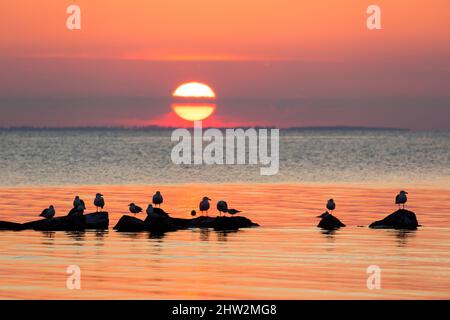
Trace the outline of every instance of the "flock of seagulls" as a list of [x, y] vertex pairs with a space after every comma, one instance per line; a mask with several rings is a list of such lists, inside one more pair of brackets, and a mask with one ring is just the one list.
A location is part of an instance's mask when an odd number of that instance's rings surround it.
[[[85, 202], [77, 195], [73, 201], [73, 207], [68, 214], [69, 216], [82, 215], [86, 209]], [[160, 208], [164, 200], [164, 199], [160, 191], [156, 191], [152, 198], [152, 203], [148, 205], [146, 212], [148, 216], [154, 213], [154, 208], [156, 207]], [[234, 215], [242, 211], [234, 209], [229, 209], [227, 202], [221, 200], [217, 202], [217, 209], [219, 212], [220, 216], [227, 214]], [[208, 215], [208, 211], [210, 208], [210, 203], [211, 199], [205, 195], [202, 199], [199, 205], [199, 209], [202, 214]], [[103, 194], [97, 193], [94, 199], [94, 205], [96, 208], [97, 212], [105, 207], [105, 200]], [[51, 204], [48, 208], [44, 209], [40, 215], [41, 216], [47, 219], [53, 218], [56, 213], [55, 207]], [[131, 213], [135, 215], [144, 212], [142, 208], [134, 203], [130, 203], [128, 206]], [[196, 215], [196, 211], [192, 210], [190, 215], [195, 216]]]
[[[149, 204], [146, 210], [147, 215], [150, 215], [154, 213], [154, 209], [153, 205], [160, 207], [160, 206], [163, 202], [163, 197], [160, 191], [156, 191], [152, 198], [152, 204]], [[135, 215], [139, 213], [143, 212], [143, 209], [139, 206], [134, 203], [130, 203], [129, 206], [129, 211]]]
[[[241, 211], [234, 209], [229, 209], [228, 206], [227, 202], [220, 199], [217, 203], [217, 210], [219, 211], [219, 215], [222, 216], [222, 212], [225, 215], [227, 213], [231, 215], [238, 214], [236, 213], [242, 212]], [[210, 203], [211, 199], [209, 197], [205, 196], [205, 198], [204, 196], [199, 204], [199, 209], [202, 215], [202, 217], [205, 212], [207, 217], [208, 214], [208, 210], [210, 209]], [[195, 216], [196, 214], [195, 210], [192, 210], [191, 213], [192, 216]]]
[[[82, 215], [86, 209], [85, 202], [78, 196], [76, 196], [73, 201], [73, 207], [68, 214], [69, 216], [76, 215]], [[218, 200], [216, 207], [220, 216], [228, 214], [233, 215], [242, 212], [235, 209], [229, 208], [227, 202], [223, 200]], [[152, 204], [149, 204], [146, 210], [147, 215], [150, 215], [154, 213], [154, 209], [153, 204], [159, 208], [163, 202], [163, 197], [160, 191], [156, 191], [152, 198]], [[210, 208], [210, 201], [213, 201], [205, 195], [199, 203], [199, 210], [202, 216], [205, 214], [208, 216], [208, 212]], [[407, 191], [402, 190], [395, 196], [395, 204], [404, 209], [407, 201]], [[104, 197], [101, 193], [97, 193], [93, 202], [97, 212], [105, 207], [105, 201]], [[331, 214], [336, 208], [336, 204], [333, 199], [329, 199], [326, 204], [327, 211], [317, 217], [319, 218], [323, 218]], [[45, 208], [39, 216], [49, 219], [53, 218], [56, 213], [55, 206], [51, 205], [47, 208]], [[129, 211], [135, 215], [144, 212], [142, 208], [134, 203], [128, 204]], [[196, 210], [191, 210], [191, 216], [196, 216]]]

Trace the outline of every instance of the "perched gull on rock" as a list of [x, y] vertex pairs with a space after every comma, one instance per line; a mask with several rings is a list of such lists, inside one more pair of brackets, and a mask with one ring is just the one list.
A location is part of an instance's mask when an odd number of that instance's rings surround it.
[[80, 201], [80, 197], [79, 196], [75, 196], [75, 199], [73, 199], [73, 206], [74, 208], [78, 207], [81, 203]]
[[41, 216], [47, 219], [50, 219], [54, 217], [55, 213], [56, 213], [53, 205], [50, 205], [48, 208], [44, 209], [40, 215], [38, 216]]
[[99, 206], [102, 210], [103, 209], [105, 205], [105, 202], [102, 194], [98, 193], [97, 192], [94, 202], [95, 207], [96, 205], [97, 211], [98, 213], [98, 211]]
[[326, 208], [331, 211], [335, 210], [336, 206], [336, 205], [333, 199], [329, 199], [327, 203]]
[[147, 215], [151, 215], [154, 213], [154, 209], [152, 205], [153, 204], [149, 204], [146, 210]]
[[407, 201], [407, 196], [406, 196], [408, 193], [402, 190], [396, 197], [395, 200], [395, 204], [399, 204], [398, 205], [400, 209], [400, 205], [403, 205], [403, 209], [405, 208], [405, 204]]
[[86, 206], [84, 205], [84, 201], [79, 198], [81, 197], [77, 196], [76, 196], [74, 200], [73, 198], [73, 206], [74, 208], [78, 208], [79, 206], [83, 206], [83, 210], [86, 210]]
[[153, 204], [158, 205], [159, 208], [160, 206], [163, 202], [163, 198], [160, 192], [161, 191], [156, 191], [155, 195], [153, 195], [152, 202]]
[[228, 211], [228, 206], [227, 202], [226, 202], [222, 200], [217, 202], [217, 209], [221, 215], [222, 211], [223, 213], [227, 213]]
[[142, 208], [138, 206], [133, 203], [129, 204], [129, 211], [134, 214], [136, 215], [138, 213], [142, 212]]
[[83, 215], [84, 211], [85, 210], [86, 210], [85, 202], [78, 196], [76, 196], [73, 202], [73, 207], [69, 212], [68, 216], [79, 215]]
[[234, 209], [228, 208], [228, 203], [222, 200], [217, 203], [217, 208], [220, 213], [228, 213], [231, 215], [237, 214], [237, 213], [241, 212], [241, 211]]
[[78, 209], [86, 210], [85, 202], [78, 196], [76, 196], [73, 203], [73, 208]]
[[205, 210], [207, 215], [209, 208], [210, 210], [210, 204], [209, 202], [211, 199], [205, 196], [202, 200], [199, 205], [199, 209], [203, 216], [203, 213]]

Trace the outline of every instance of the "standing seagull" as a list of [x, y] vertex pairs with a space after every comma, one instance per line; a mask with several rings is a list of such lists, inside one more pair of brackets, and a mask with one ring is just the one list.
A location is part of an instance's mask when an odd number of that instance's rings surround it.
[[147, 215], [152, 215], [154, 212], [152, 204], [149, 204], [146, 210]]
[[76, 207], [73, 208], [69, 211], [68, 216], [82, 215], [84, 214], [85, 206], [83, 201], [81, 200], [82, 201], [81, 204]]
[[329, 199], [327, 203], [326, 208], [331, 211], [335, 210], [336, 206], [336, 205], [333, 199]]
[[403, 205], [403, 209], [405, 209], [405, 204], [407, 201], [407, 196], [406, 196], [408, 193], [402, 190], [396, 197], [395, 200], [395, 204], [398, 204], [400, 210], [400, 205]]
[[161, 191], [155, 191], [157, 192], [153, 195], [152, 202], [153, 204], [158, 205], [159, 208], [160, 206], [163, 202], [163, 198], [160, 192]]
[[203, 212], [206, 211], [206, 215], [207, 215], [209, 208], [210, 210], [210, 205], [209, 201], [211, 201], [211, 199], [205, 196], [202, 200], [199, 205], [199, 209], [203, 216]]
[[73, 208], [76, 208], [80, 206], [81, 204], [82, 206], [82, 201], [78, 195], [74, 198], [73, 204]]
[[84, 201], [81, 199], [80, 202], [81, 202], [80, 206], [77, 206], [84, 211], [85, 209], [86, 211], [86, 206]]
[[73, 204], [73, 208], [69, 211], [68, 216], [79, 215], [83, 215], [84, 211], [85, 210], [86, 210], [85, 202], [78, 196], [77, 195], [74, 199]]
[[226, 202], [222, 200], [217, 202], [217, 209], [221, 215], [222, 211], [224, 214], [228, 212], [228, 206], [227, 202]]
[[141, 212], [142, 212], [142, 208], [138, 206], [133, 203], [132, 203], [130, 204], [129, 205], [129, 211], [134, 214], [136, 215], [137, 214]]
[[81, 210], [86, 210], [85, 202], [78, 196], [77, 195], [74, 199], [73, 204], [73, 208], [78, 210], [83, 209]]
[[105, 205], [105, 202], [102, 194], [98, 193], [97, 193], [95, 198], [94, 201], [94, 205], [95, 205], [97, 209], [97, 213], [98, 211], [99, 206], [102, 210], [103, 209]]
[[55, 210], [53, 205], [50, 205], [48, 208], [44, 209], [40, 215], [38, 216], [41, 216], [47, 219], [49, 219], [53, 218], [55, 214]]

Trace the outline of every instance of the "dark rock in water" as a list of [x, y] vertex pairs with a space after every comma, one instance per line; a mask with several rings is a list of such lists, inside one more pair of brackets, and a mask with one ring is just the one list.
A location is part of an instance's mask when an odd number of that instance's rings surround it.
[[92, 229], [103, 230], [108, 229], [109, 225], [109, 216], [107, 212], [94, 212], [96, 213], [92, 213], [84, 215], [85, 221], [85, 229]]
[[240, 216], [234, 217], [211, 217], [201, 216], [196, 218], [190, 219], [183, 219], [171, 218], [173, 224], [180, 229], [185, 228], [212, 228], [216, 230], [237, 230], [241, 228], [257, 227], [259, 225], [253, 222], [249, 219], [245, 217]]
[[24, 230], [24, 228], [22, 224], [21, 223], [17, 223], [4, 221], [0, 221], [0, 230], [9, 230], [13, 231]]
[[149, 227], [147, 223], [144, 222], [144, 221], [132, 216], [127, 215], [123, 215], [114, 227], [113, 229], [122, 232], [144, 231], [148, 231]]
[[72, 208], [69, 212], [67, 216], [71, 217], [74, 216], [82, 216], [84, 212], [84, 210], [81, 210], [77, 208]]
[[23, 225], [25, 229], [30, 229], [42, 231], [70, 231], [83, 230], [84, 220], [83, 216], [76, 217], [72, 217], [64, 216], [62, 217], [58, 217], [49, 219], [45, 219], [24, 223]]
[[145, 220], [143, 220], [147, 223], [149, 223], [154, 219], [164, 218], [166, 219], [170, 218], [168, 213], [166, 213], [163, 209], [159, 208], [153, 208], [153, 213], [149, 215], [148, 214]]
[[153, 208], [153, 213], [161, 216], [169, 217], [169, 213], [165, 212], [163, 209], [159, 208]]
[[157, 233], [180, 230], [190, 228], [212, 228], [216, 230], [237, 230], [241, 228], [255, 227], [259, 225], [244, 217], [208, 217], [202, 216], [192, 219], [172, 218], [163, 214], [154, 214], [146, 216], [148, 217], [143, 221], [137, 218], [125, 215], [119, 221], [113, 229], [119, 231], [148, 231]]
[[404, 209], [400, 209], [389, 215], [382, 220], [376, 221], [369, 225], [370, 228], [387, 229], [408, 229], [415, 230], [419, 225], [415, 213]]
[[337, 218], [331, 214], [330, 214], [323, 216], [317, 227], [327, 230], [333, 230], [337, 229], [341, 227], [345, 227], [345, 224], [344, 224]]
[[[108, 212], [98, 212], [85, 215], [81, 215], [65, 216], [48, 219], [43, 219], [22, 224], [7, 222], [0, 223], [0, 227], [4, 230], [24, 230], [29, 229], [43, 231], [78, 231], [88, 229], [94, 229], [101, 230], [108, 229], [109, 223]], [[8, 226], [11, 229], [7, 229]]]
[[148, 215], [144, 221], [147, 225], [147, 230], [154, 233], [161, 233], [178, 230], [178, 228], [173, 224], [171, 219], [168, 213], [166, 213], [163, 209], [159, 208], [154, 208], [152, 214]]
[[218, 217], [214, 218], [214, 220], [213, 224], [214, 230], [220, 231], [231, 230], [237, 230], [241, 228], [246, 228], [259, 226], [258, 224], [254, 223], [249, 219], [241, 216], [233, 217], [229, 217], [226, 216], [222, 217]]
[[225, 217], [216, 217], [215, 220], [214, 226], [214, 230], [218, 231], [233, 230], [237, 230], [240, 228], [240, 224], [238, 220], [233, 218], [224, 216]]
[[152, 214], [147, 216], [147, 217], [144, 221], [135, 217], [126, 215], [122, 216], [118, 222], [113, 229], [122, 232], [148, 231], [156, 233], [162, 233], [170, 231], [174, 231], [185, 228], [177, 226], [172, 223], [173, 219], [167, 216], [160, 215], [156, 214]]

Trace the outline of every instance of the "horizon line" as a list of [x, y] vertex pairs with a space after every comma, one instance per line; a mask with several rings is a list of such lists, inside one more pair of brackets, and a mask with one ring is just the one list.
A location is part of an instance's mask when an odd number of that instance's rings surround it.
[[[215, 128], [222, 129], [244, 128], [246, 129], [251, 128], [255, 128], [259, 129], [264, 128], [270, 129], [291, 130], [364, 130], [409, 131], [450, 131], [443, 129], [414, 129], [398, 127], [361, 126], [298, 126], [282, 127], [270, 126], [257, 125], [253, 126], [228, 127], [224, 126], [219, 127], [209, 126], [203, 127], [203, 129]], [[0, 130], [84, 130], [91, 130], [95, 129], [104, 130], [141, 130], [145, 129], [172, 130], [181, 128], [190, 129], [194, 127], [161, 126], [157, 125], [144, 125], [140, 126], [138, 125], [130, 126], [122, 125], [124, 126], [113, 125], [111, 126], [16, 126], [4, 127], [0, 126]]]

